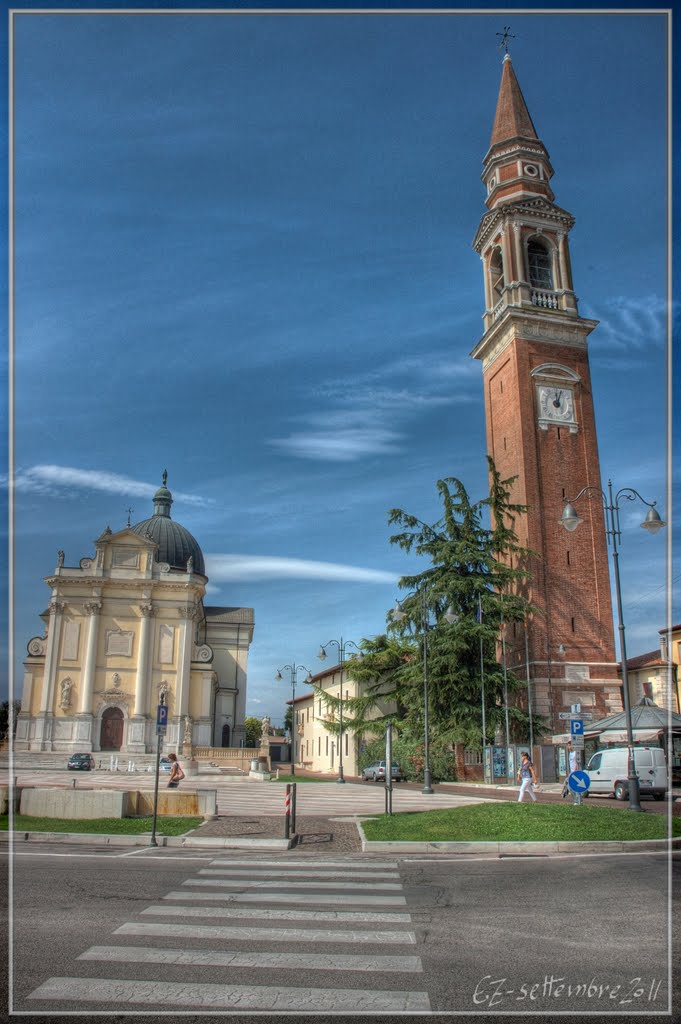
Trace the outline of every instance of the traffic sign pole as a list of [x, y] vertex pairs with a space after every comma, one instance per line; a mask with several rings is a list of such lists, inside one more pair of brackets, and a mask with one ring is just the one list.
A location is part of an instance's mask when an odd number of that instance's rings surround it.
[[161, 695], [160, 702], [157, 708], [157, 737], [156, 764], [154, 789], [152, 829], [150, 844], [151, 846], [158, 847], [156, 836], [159, 779], [161, 742], [166, 733], [168, 716], [168, 708], [165, 704], [163, 695]]

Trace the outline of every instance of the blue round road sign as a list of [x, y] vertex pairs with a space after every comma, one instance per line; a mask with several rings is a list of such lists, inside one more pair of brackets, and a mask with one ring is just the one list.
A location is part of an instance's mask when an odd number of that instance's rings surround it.
[[568, 786], [574, 793], [584, 793], [589, 789], [590, 783], [590, 777], [584, 770], [576, 770], [569, 775], [567, 780]]

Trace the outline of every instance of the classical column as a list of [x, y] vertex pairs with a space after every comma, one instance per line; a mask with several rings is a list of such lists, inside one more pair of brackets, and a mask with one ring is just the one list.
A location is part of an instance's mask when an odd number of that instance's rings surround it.
[[47, 647], [40, 709], [41, 715], [51, 711], [56, 678], [62, 622], [65, 603], [55, 597], [50, 600]]
[[133, 716], [145, 716], [148, 712], [148, 673], [151, 626], [155, 610], [152, 603], [140, 605], [141, 618], [134, 706]]
[[566, 256], [566, 234], [563, 232], [558, 232], [558, 250], [560, 274], [560, 287], [565, 290], [570, 288], [569, 276], [568, 274]]
[[[176, 689], [176, 700], [175, 715], [182, 719], [188, 712], [192, 646], [193, 645], [192, 626], [197, 607], [193, 602], [177, 607], [181, 618], [179, 629], [178, 662], [178, 671]], [[180, 735], [177, 741], [181, 741]]]
[[518, 281], [522, 281], [526, 280], [521, 241], [521, 225], [517, 223], [513, 223], [515, 259], [516, 263], [516, 271], [514, 280]]
[[504, 278], [504, 285], [508, 286], [513, 279], [512, 274], [512, 264], [509, 240], [509, 235], [508, 231], [505, 227], [501, 234], [501, 243]]
[[80, 707], [80, 714], [91, 714], [96, 663], [96, 655], [98, 635], [99, 615], [102, 605], [101, 601], [96, 600], [84, 604], [83, 609], [88, 618], [88, 627], [82, 679], [82, 689]]
[[486, 309], [491, 312], [492, 308], [492, 297], [490, 277], [490, 270], [489, 259], [482, 255], [480, 257], [483, 267], [483, 275]]

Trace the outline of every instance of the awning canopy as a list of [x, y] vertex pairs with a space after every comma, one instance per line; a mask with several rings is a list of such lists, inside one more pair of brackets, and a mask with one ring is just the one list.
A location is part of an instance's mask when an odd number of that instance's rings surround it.
[[[601, 743], [627, 743], [628, 737], [626, 730], [610, 730], [594, 732], [590, 730], [584, 732], [584, 737], [590, 739], [598, 738]], [[633, 739], [636, 743], [657, 741], [660, 733], [659, 729], [655, 730], [633, 729]]]

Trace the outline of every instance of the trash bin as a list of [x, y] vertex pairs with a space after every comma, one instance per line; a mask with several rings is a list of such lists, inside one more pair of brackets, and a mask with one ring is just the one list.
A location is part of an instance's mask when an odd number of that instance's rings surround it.
[[250, 765], [250, 770], [253, 771], [258, 771], [259, 766], [259, 762], [257, 758], [255, 758], [251, 760]]

